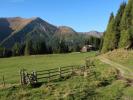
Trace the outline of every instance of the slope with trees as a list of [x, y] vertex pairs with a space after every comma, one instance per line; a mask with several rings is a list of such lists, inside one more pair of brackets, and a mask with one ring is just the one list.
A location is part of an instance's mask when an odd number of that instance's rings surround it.
[[[100, 40], [101, 33], [95, 32], [89, 32], [89, 34], [85, 34], [78, 32], [77, 32], [70, 27], [64, 26], [62, 26], [58, 27], [48, 23], [40, 18], [34, 18], [26, 19], [18, 17], [14, 17], [16, 18], [0, 18], [0, 48], [1, 46], [0, 53], [0, 57], [14, 56], [29, 55], [43, 54], [60, 53], [76, 52], [78, 51], [79, 52], [81, 48], [85, 45], [90, 45], [88, 44], [94, 45], [97, 49], [99, 48]], [[8, 32], [4, 31], [7, 30], [8, 30]], [[5, 52], [6, 50], [6, 54]]]
[[127, 5], [125, 2], [121, 4], [119, 9], [116, 15], [117, 16], [113, 16], [113, 15], [112, 13], [106, 30], [102, 41], [103, 41], [101, 49], [102, 54], [103, 53], [119, 48], [124, 48], [129, 49], [133, 48], [133, 1], [131, 0], [129, 0]]

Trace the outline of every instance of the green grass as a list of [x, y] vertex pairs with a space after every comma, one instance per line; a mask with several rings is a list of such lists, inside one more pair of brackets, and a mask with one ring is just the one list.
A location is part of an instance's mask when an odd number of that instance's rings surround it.
[[[96, 59], [95, 64], [94, 62], [95, 66], [94, 68], [97, 76], [95, 78], [95, 75], [89, 75], [88, 77], [80, 76], [72, 76], [64, 80], [52, 82], [47, 84], [43, 84], [41, 87], [35, 88], [22, 88], [18, 86], [14, 87], [11, 87], [6, 89], [2, 89], [0, 92], [0, 99], [5, 100], [38, 100], [42, 99], [51, 100], [87, 100], [91, 100], [94, 98], [99, 98], [100, 94], [99, 93], [101, 92], [97, 92], [97, 89], [101, 87], [106, 87], [102, 84], [101, 84], [104, 80], [108, 80], [110, 82], [106, 84], [108, 85], [112, 84], [112, 82], [116, 80], [115, 75], [116, 77], [116, 72], [114, 69], [110, 68], [110, 66], [101, 62], [97, 60]], [[114, 72], [113, 73], [113, 74], [110, 73]]]
[[28, 71], [37, 70], [43, 70], [47, 69], [56, 68], [64, 66], [77, 65], [84, 65], [85, 63], [85, 58], [88, 57], [94, 57], [95, 53], [96, 52], [92, 52], [90, 53], [78, 53], [62, 54], [45, 55], [28, 56], [20, 57], [5, 58], [1, 58], [0, 61], [0, 80], [2, 79], [2, 75], [5, 75], [5, 78], [6, 82], [15, 83], [15, 82], [19, 82], [19, 70], [23, 68], [27, 69]]
[[124, 60], [120, 60], [120, 62], [118, 58], [118, 60], [114, 60], [129, 68], [133, 71], [133, 56], [131, 57], [130, 57]]
[[133, 56], [131, 57], [129, 57], [125, 59], [123, 58], [124, 59], [116, 58], [114, 59], [113, 57], [112, 60], [121, 64], [129, 68], [133, 71]]
[[122, 100], [121, 99], [123, 95], [123, 90], [125, 89], [126, 85], [126, 83], [125, 82], [121, 80], [116, 80], [118, 81], [114, 81], [112, 84], [105, 87], [98, 88], [97, 91], [100, 95], [102, 98], [102, 100], [107, 100], [108, 97], [108, 100], [120, 100], [118, 99]]
[[[111, 52], [109, 52], [106, 54], [104, 56], [111, 60], [120, 64], [130, 69], [130, 71], [133, 71], [133, 50], [129, 50], [129, 51], [121, 49], [117, 49], [119, 50], [115, 50]], [[121, 99], [124, 100], [132, 100], [133, 98], [133, 86], [129, 86], [129, 87], [123, 89], [122, 94], [122, 95]], [[118, 85], [115, 86], [118, 87], [119, 83]], [[132, 78], [131, 76], [130, 78]]]
[[124, 99], [128, 98], [129, 100], [133, 98], [133, 86], [129, 87], [128, 87], [123, 90], [123, 94], [122, 98]]
[[[117, 77], [117, 72], [115, 69], [108, 65], [103, 63], [96, 59], [94, 62], [94, 66], [93, 68], [95, 72], [95, 76], [94, 74], [87, 76], [89, 77], [79, 76], [72, 76], [68, 78], [61, 80], [54, 81], [50, 83], [42, 84], [40, 87], [36, 88], [27, 87], [23, 88], [19, 86], [12, 87], [3, 89], [0, 89], [0, 100], [45, 100], [43, 99], [50, 100], [101, 100], [115, 100], [117, 99], [124, 100], [123, 98], [132, 97], [133, 92], [133, 88], [131, 87], [127, 87], [127, 83], [126, 82], [121, 80], [117, 80], [116, 75]], [[87, 57], [94, 58], [95, 54], [95, 52], [91, 52], [87, 53], [76, 53], [64, 54], [44, 55], [30, 56], [20, 57], [16, 57], [0, 59], [0, 75], [5, 74], [6, 76], [6, 82], [8, 83], [12, 83], [19, 82], [19, 76], [18, 76], [20, 68], [24, 68], [30, 71], [33, 70], [38, 70], [56, 68], [63, 66], [76, 65], [83, 65], [85, 64], [85, 60]]]

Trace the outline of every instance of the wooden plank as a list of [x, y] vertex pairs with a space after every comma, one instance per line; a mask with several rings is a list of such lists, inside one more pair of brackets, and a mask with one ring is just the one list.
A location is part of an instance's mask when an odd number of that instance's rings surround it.
[[47, 71], [58, 70], [58, 68], [55, 68], [46, 70], [36, 71], [38, 72], [43, 72]]
[[40, 76], [43, 75], [48, 75], [50, 73], [48, 72], [44, 73], [38, 73], [36, 74]]
[[60, 74], [55, 74], [53, 75], [41, 77], [36, 78], [39, 79], [46, 79], [44, 78], [48, 79], [46, 78], [51, 78], [55, 76], [58, 76]]
[[60, 75], [61, 74], [55, 74], [50, 76], [52, 79], [52, 77]]
[[69, 73], [71, 73], [71, 71], [63, 71], [62, 74]]
[[[47, 70], [37, 71], [37, 74], [39, 78], [36, 79], [48, 78], [48, 82], [49, 81], [51, 80], [49, 79], [55, 76], [58, 76], [59, 74], [59, 77], [63, 76], [61, 75], [66, 73], [73, 72], [75, 70], [82, 69], [81, 66], [76, 67], [76, 68], [72, 66], [68, 66], [64, 67], [61, 67]], [[39, 77], [42, 76], [43, 74], [44, 76], [45, 77]], [[46, 77], [45, 75], [49, 75], [47, 76]]]
[[[52, 69], [44, 70], [36, 71], [36, 72], [40, 73], [43, 72], [41, 73], [48, 71], [54, 72], [54, 70], [58, 70], [58, 68], [54, 68]], [[74, 67], [75, 68], [79, 68], [81, 66], [78, 65], [74, 65], [78, 67], [70, 66], [61, 67], [61, 69], [65, 69]]]
[[49, 78], [49, 76], [45, 76], [43, 77], [39, 77], [36, 79], [40, 79]]
[[56, 70], [54, 71], [50, 71], [50, 73], [58, 73], [60, 71]]
[[71, 68], [73, 66], [67, 66], [63, 67], [60, 68], [64, 69], [67, 68]]
[[66, 69], [61, 69], [61, 71], [68, 71], [72, 69], [70, 68]]

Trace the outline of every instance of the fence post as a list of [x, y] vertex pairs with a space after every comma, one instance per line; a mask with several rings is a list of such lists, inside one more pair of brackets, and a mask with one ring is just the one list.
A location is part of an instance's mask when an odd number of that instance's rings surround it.
[[31, 80], [32, 76], [31, 77], [32, 74], [27, 73], [29, 72], [24, 72], [24, 84], [29, 85], [27, 84], [31, 84]]
[[20, 70], [20, 84], [23, 85], [22, 78], [22, 70]]
[[38, 80], [37, 79], [37, 72], [35, 70], [34, 73], [36, 84]]
[[20, 84], [22, 85], [27, 84], [26, 81], [26, 73], [23, 68], [22, 70], [21, 68], [20, 73]]
[[5, 88], [5, 78], [3, 74], [3, 85]]
[[23, 85], [26, 84], [26, 75], [24, 71], [24, 69], [22, 69], [22, 83]]
[[74, 70], [73, 69], [73, 65], [71, 68], [71, 74], [73, 74]]
[[20, 84], [23, 85], [25, 84], [25, 80], [24, 77], [25, 77], [24, 73], [24, 69], [21, 69], [20, 72]]
[[61, 73], [62, 75], [61, 71], [61, 67], [59, 67], [59, 75], [60, 79], [62, 76]]
[[50, 70], [48, 70], [48, 82], [50, 82], [50, 76], [51, 78], [50, 71]]

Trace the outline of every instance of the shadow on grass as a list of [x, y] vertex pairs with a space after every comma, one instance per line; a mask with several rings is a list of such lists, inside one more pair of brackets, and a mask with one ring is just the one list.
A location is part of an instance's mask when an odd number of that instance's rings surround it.
[[30, 87], [33, 88], [38, 88], [45, 84], [46, 85], [49, 83], [54, 82], [52, 83], [57, 82], [67, 81], [65, 80], [72, 78], [70, 77], [74, 77], [71, 75], [67, 75], [65, 76], [60, 77], [62, 78], [57, 78], [57, 77], [53, 79], [52, 78], [49, 82], [47, 81], [42, 81], [38, 82], [35, 84], [31, 84]]
[[42, 86], [44, 83], [45, 82], [38, 82], [35, 84], [31, 84], [30, 87], [34, 88], [38, 88]]

